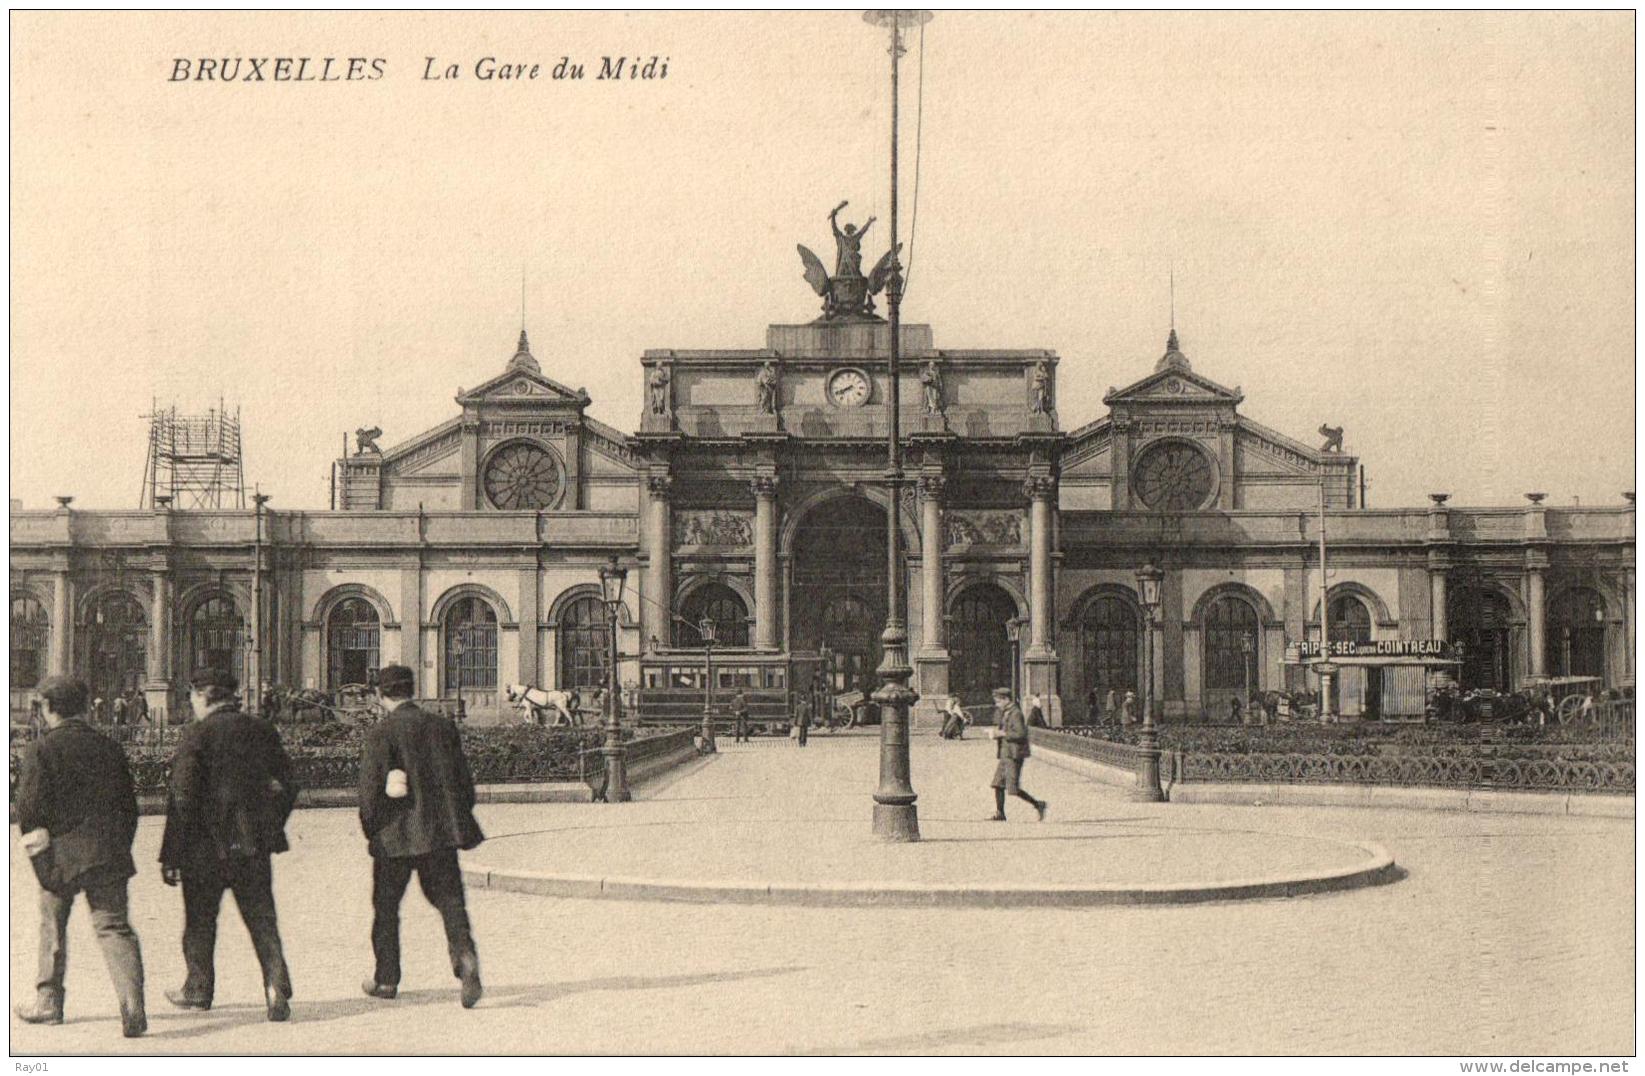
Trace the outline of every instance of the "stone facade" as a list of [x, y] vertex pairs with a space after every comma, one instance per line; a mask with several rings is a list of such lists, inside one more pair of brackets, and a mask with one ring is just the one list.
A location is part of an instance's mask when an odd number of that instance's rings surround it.
[[[720, 624], [717, 656], [795, 669], [828, 649], [836, 656], [836, 690], [871, 687], [884, 615], [886, 325], [771, 326], [763, 350], [648, 350], [639, 361], [646, 390], [638, 432], [626, 436], [588, 416], [589, 396], [544, 376], [523, 334], [503, 373], [458, 396], [456, 417], [395, 447], [338, 459], [333, 510], [16, 512], [11, 517], [13, 685], [49, 671], [88, 670], [102, 692], [140, 687], [155, 708], [176, 706], [179, 686], [198, 663], [230, 663], [246, 681], [330, 691], [393, 659], [418, 669], [422, 694], [463, 697], [476, 720], [502, 718], [506, 684], [589, 685], [603, 679], [604, 639], [597, 570], [613, 554], [630, 570], [619, 638], [624, 683], [649, 684], [646, 669], [697, 662], [701, 619]], [[1299, 669], [1282, 663], [1285, 643], [1319, 635], [1318, 504], [1326, 501], [1333, 638], [1469, 638], [1464, 681], [1510, 689], [1530, 674], [1596, 671], [1613, 683], [1634, 676], [1633, 500], [1615, 507], [1454, 509], [1445, 504], [1368, 511], [1357, 503], [1355, 457], [1313, 449], [1245, 417], [1242, 394], [1194, 372], [1173, 334], [1150, 376], [1106, 395], [1107, 416], [1064, 433], [1056, 408], [1057, 355], [1045, 350], [939, 350], [927, 325], [905, 325], [900, 395], [908, 474], [894, 510], [902, 534], [910, 645], [922, 720], [950, 692], [975, 705], [999, 682], [1044, 696], [1053, 720], [1083, 718], [1090, 694], [1139, 687], [1144, 661], [1136, 569], [1151, 561], [1165, 572], [1151, 670], [1166, 719], [1222, 713], [1233, 695], [1305, 686]], [[1348, 713], [1410, 706], [1408, 674], [1345, 673], [1340, 706]], [[13, 711], [27, 705], [26, 687], [13, 687]]]

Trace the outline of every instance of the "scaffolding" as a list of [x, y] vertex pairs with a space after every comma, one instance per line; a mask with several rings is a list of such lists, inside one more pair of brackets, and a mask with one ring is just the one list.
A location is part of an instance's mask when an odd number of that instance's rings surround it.
[[203, 414], [179, 415], [175, 406], [161, 409], [156, 402], [146, 416], [150, 422], [149, 447], [139, 507], [152, 508], [165, 504], [181, 509], [245, 509], [245, 497], [239, 408], [231, 415], [220, 401], [218, 407]]

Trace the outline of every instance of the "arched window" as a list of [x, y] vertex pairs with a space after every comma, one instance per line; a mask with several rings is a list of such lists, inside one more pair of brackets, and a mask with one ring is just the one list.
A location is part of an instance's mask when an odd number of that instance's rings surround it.
[[589, 595], [572, 600], [562, 612], [559, 623], [558, 687], [562, 689], [583, 689], [604, 688], [608, 683], [609, 638], [606, 607], [600, 597]]
[[328, 686], [333, 690], [349, 685], [369, 684], [380, 663], [381, 624], [379, 614], [370, 601], [356, 595], [337, 603], [330, 611], [326, 623], [329, 679]]
[[1547, 670], [1552, 675], [1575, 676], [1603, 676], [1605, 648], [1605, 603], [1599, 594], [1589, 588], [1572, 588], [1558, 595], [1549, 607], [1546, 628]]
[[87, 614], [87, 640], [88, 672], [93, 696], [108, 700], [136, 689], [146, 675], [147, 619], [139, 602], [125, 591], [108, 591], [97, 596]]
[[495, 612], [485, 600], [474, 595], [456, 600], [447, 612], [444, 621], [445, 669], [445, 691], [449, 696], [468, 689], [495, 691], [498, 678], [498, 620]]
[[1100, 694], [1111, 690], [1121, 692], [1137, 689], [1140, 652], [1140, 620], [1134, 608], [1116, 595], [1099, 596], [1086, 605], [1080, 624], [1084, 674], [1088, 691], [1094, 689]]
[[1330, 638], [1332, 642], [1346, 642], [1363, 643], [1373, 641], [1371, 614], [1362, 600], [1352, 595], [1340, 595], [1331, 599], [1329, 622]]
[[10, 623], [10, 677], [11, 691], [34, 689], [45, 675], [50, 639], [50, 623], [45, 607], [35, 597], [24, 595], [14, 595], [11, 600]]
[[239, 678], [243, 677], [245, 625], [233, 597], [219, 593], [196, 606], [189, 622], [189, 653], [191, 665], [188, 671], [191, 678], [195, 672], [209, 668], [224, 670]]
[[1233, 595], [1223, 595], [1214, 601], [1205, 614], [1205, 689], [1210, 690], [1233, 690], [1244, 694], [1247, 688], [1258, 686], [1259, 624], [1257, 614], [1250, 602]]
[[709, 583], [697, 589], [687, 598], [682, 611], [683, 623], [676, 623], [676, 645], [684, 647], [701, 647], [703, 643], [697, 625], [705, 617], [716, 622], [716, 647], [747, 647], [749, 643], [749, 621], [747, 607], [740, 595], [726, 585], [719, 583]]

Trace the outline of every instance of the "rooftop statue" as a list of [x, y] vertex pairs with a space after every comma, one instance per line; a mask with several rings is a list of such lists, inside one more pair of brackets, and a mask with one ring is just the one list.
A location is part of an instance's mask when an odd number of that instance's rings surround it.
[[804, 276], [815, 292], [824, 299], [822, 320], [882, 320], [874, 312], [873, 296], [884, 290], [897, 268], [895, 257], [901, 246], [885, 253], [866, 278], [861, 273], [861, 241], [876, 218], [871, 216], [860, 228], [850, 223], [840, 226], [837, 215], [849, 204], [843, 201], [828, 214], [837, 247], [836, 270], [831, 278], [818, 255], [802, 244], [796, 246], [805, 268]]

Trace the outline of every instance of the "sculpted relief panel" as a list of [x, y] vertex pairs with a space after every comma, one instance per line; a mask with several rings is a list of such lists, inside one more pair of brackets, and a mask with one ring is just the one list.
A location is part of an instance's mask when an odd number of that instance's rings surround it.
[[947, 548], [975, 545], [1019, 546], [1022, 542], [1021, 517], [1019, 512], [1005, 510], [950, 511], [945, 518]]
[[673, 540], [676, 547], [691, 547], [712, 546], [742, 548], [752, 547], [752, 513], [721, 510], [699, 510], [681, 509], [673, 514]]

